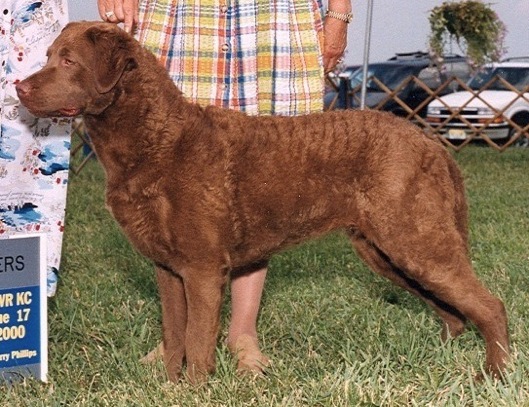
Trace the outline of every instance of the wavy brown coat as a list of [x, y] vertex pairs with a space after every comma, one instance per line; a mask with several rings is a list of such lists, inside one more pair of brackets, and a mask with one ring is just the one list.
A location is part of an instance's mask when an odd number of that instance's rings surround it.
[[155, 263], [162, 305], [164, 360], [170, 379], [178, 380], [185, 360], [190, 379], [197, 382], [213, 371], [223, 289], [231, 273], [246, 270], [288, 247], [338, 229], [343, 229], [364, 261], [375, 271], [428, 302], [442, 319], [444, 337], [460, 335], [467, 319], [475, 324], [486, 341], [486, 370], [499, 376], [508, 360], [509, 346], [505, 306], [480, 283], [473, 272], [468, 252], [467, 211], [462, 177], [453, 159], [442, 146], [426, 137], [419, 128], [389, 114], [371, 111], [343, 111], [294, 117], [250, 117], [242, 113], [210, 107], [206, 108], [187, 102], [154, 57], [127, 34], [111, 24], [70, 23], [50, 48], [47, 66], [18, 85], [19, 98], [37, 116], [82, 114], [97, 154], [107, 174], [107, 206], [135, 247]]

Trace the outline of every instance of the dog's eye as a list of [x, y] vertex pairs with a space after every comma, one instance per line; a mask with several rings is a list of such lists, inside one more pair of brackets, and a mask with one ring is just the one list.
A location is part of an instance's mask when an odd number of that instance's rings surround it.
[[67, 58], [63, 58], [62, 60], [62, 64], [65, 66], [71, 66], [75, 64], [76, 63], [72, 60]]

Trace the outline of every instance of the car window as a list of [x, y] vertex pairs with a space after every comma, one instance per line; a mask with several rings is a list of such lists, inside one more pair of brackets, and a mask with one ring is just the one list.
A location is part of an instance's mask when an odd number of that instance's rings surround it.
[[[469, 81], [468, 85], [474, 90], [478, 90], [485, 85], [495, 77], [500, 77], [520, 91], [525, 89], [529, 84], [529, 68], [503, 67], [498, 67], [494, 69], [489, 67], [481, 71]], [[496, 80], [487, 88], [491, 90], [510, 90], [501, 81]]]
[[[444, 82], [452, 77], [456, 77], [460, 79], [464, 82], [468, 81], [471, 75], [471, 69], [468, 63], [464, 61], [446, 61], [439, 67], [435, 65], [432, 65], [421, 70], [418, 77], [425, 85], [432, 89], [436, 89]], [[453, 84], [457, 87], [457, 82]]]
[[445, 62], [443, 65], [443, 69], [446, 76], [448, 78], [455, 76], [465, 82], [470, 78], [472, 73], [470, 65], [464, 61], [459, 61], [455, 62]]
[[422, 81], [425, 85], [432, 89], [435, 89], [441, 85], [442, 81], [440, 72], [438, 68], [434, 66], [431, 66], [426, 68], [422, 69], [418, 75], [418, 79]]
[[528, 69], [520, 70], [520, 75], [517, 82], [516, 82], [515, 86], [518, 90], [522, 90], [527, 91], [527, 87], [529, 86], [529, 67]]
[[471, 78], [467, 84], [470, 88], [474, 90], [478, 90], [488, 82], [492, 77], [492, 75], [493, 69], [489, 67], [485, 67], [480, 70], [475, 76]]
[[[373, 79], [375, 77], [387, 87], [392, 90], [396, 89], [400, 84], [410, 76], [418, 74], [420, 67], [410, 66], [402, 66], [390, 64], [385, 65], [368, 66], [368, 76], [367, 89], [373, 91], [383, 91]], [[353, 89], [361, 85], [363, 78], [363, 69], [361, 68], [354, 72], [350, 79], [351, 88]]]

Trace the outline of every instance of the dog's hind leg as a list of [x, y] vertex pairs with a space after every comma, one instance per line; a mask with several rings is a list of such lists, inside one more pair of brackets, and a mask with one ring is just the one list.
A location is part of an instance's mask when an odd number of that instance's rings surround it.
[[393, 265], [404, 272], [407, 278], [414, 281], [432, 297], [448, 305], [476, 325], [486, 343], [486, 357], [485, 370], [496, 377], [501, 376], [509, 357], [509, 343], [506, 312], [502, 301], [492, 295], [477, 278], [471, 265], [466, 249], [462, 243], [457, 244], [461, 236], [455, 226], [448, 223], [438, 224], [437, 230], [429, 229], [419, 233], [414, 238], [402, 239], [397, 234], [392, 238], [386, 237], [383, 241], [386, 248], [384, 252]]
[[187, 376], [192, 383], [198, 383], [206, 380], [208, 374], [215, 372], [215, 352], [220, 321], [220, 314], [224, 289], [228, 276], [227, 271], [215, 266], [205, 266], [201, 269], [195, 268], [187, 269], [183, 278], [187, 303], [187, 326], [185, 343], [187, 370]]
[[[390, 277], [389, 271], [400, 270], [392, 279], [408, 287], [413, 280], [418, 285], [411, 288], [430, 299], [436, 310], [449, 311], [443, 318], [451, 334], [457, 333], [465, 317], [472, 322], [479, 330], [486, 343], [486, 358], [485, 369], [495, 376], [500, 376], [509, 358], [509, 343], [506, 312], [503, 303], [491, 294], [477, 278], [472, 267], [468, 252], [468, 240], [466, 206], [462, 178], [456, 165], [444, 149], [426, 153], [420, 157], [420, 169], [415, 165], [402, 165], [402, 158], [414, 158], [410, 148], [405, 155], [399, 155], [399, 166], [389, 167], [388, 176], [378, 178], [376, 183], [367, 184], [370, 188], [364, 190], [357, 202], [361, 216], [356, 217], [355, 227], [381, 252], [376, 255], [364, 243], [363, 248], [367, 258]], [[457, 318], [448, 317], [450, 313]]]
[[[451, 260], [445, 263], [441, 261], [426, 272], [414, 270], [410, 271], [412, 277], [436, 297], [455, 308], [476, 325], [486, 343], [486, 357], [485, 370], [495, 377], [500, 377], [509, 357], [509, 342], [506, 311], [502, 301], [492, 295], [477, 278], [467, 256], [454, 250], [450, 256]], [[448, 247], [444, 248], [449, 251]]]
[[161, 297], [162, 313], [163, 347], [163, 358], [169, 380], [176, 382], [180, 378], [185, 354], [185, 337], [187, 321], [187, 309], [183, 281], [180, 277], [161, 267], [156, 267], [156, 274], [159, 292]]
[[388, 279], [398, 286], [406, 290], [420, 298], [430, 305], [443, 321], [443, 327], [441, 336], [444, 341], [451, 337], [456, 337], [464, 331], [466, 319], [460, 312], [434, 297], [415, 281], [406, 276], [406, 274], [392, 264], [389, 258], [377, 248], [374, 244], [370, 242], [359, 232], [349, 232], [350, 239], [358, 254], [371, 269], [380, 275]]

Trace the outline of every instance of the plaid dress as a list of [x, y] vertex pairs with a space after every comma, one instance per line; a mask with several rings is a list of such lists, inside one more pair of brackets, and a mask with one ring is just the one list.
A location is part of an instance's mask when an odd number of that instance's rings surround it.
[[323, 110], [323, 85], [324, 81], [321, 52], [323, 28], [320, 0], [192, 0], [185, 1], [168, 0], [141, 0], [137, 36], [140, 42], [155, 54], [168, 71], [176, 84], [188, 98], [203, 105], [212, 105], [239, 110], [255, 115], [298, 115]]

